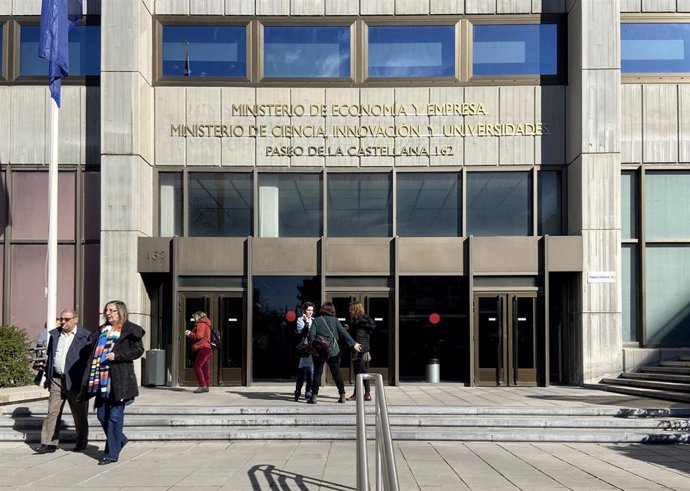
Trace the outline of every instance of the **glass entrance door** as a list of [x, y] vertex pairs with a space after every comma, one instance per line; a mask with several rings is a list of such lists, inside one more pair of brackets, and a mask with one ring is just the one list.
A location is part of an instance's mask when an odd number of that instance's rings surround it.
[[504, 385], [513, 386], [533, 386], [537, 384], [536, 347], [536, 294], [524, 293], [504, 293], [496, 294], [475, 294], [474, 302], [475, 310], [474, 335], [475, 357], [475, 385], [498, 386]]
[[220, 331], [222, 340], [221, 346], [214, 350], [211, 365], [211, 378], [213, 386], [228, 384], [241, 384], [243, 380], [243, 361], [245, 329], [244, 297], [242, 292], [225, 292], [221, 293], [180, 293], [180, 317], [178, 322], [180, 345], [179, 357], [180, 361], [180, 380], [183, 385], [196, 385], [197, 379], [194, 370], [194, 355], [191, 349], [193, 343], [185, 337], [184, 330], [193, 328], [192, 314], [197, 311], [202, 311], [206, 313], [211, 321], [212, 325]]
[[[375, 321], [376, 327], [370, 338], [371, 358], [369, 369], [370, 373], [378, 373], [382, 375], [384, 382], [391, 383], [390, 378], [392, 374], [391, 363], [393, 356], [391, 352], [392, 345], [393, 319], [391, 308], [391, 300], [388, 292], [357, 292], [348, 294], [334, 293], [326, 293], [327, 300], [332, 302], [335, 306], [337, 316], [341, 323], [351, 326], [348, 330], [352, 336], [352, 320], [349, 314], [349, 304], [354, 301], [359, 301], [363, 303], [366, 314]], [[344, 382], [354, 384], [355, 376], [351, 361], [351, 354], [349, 350], [342, 350], [341, 361], [341, 371]], [[330, 372], [326, 380], [330, 382]]]

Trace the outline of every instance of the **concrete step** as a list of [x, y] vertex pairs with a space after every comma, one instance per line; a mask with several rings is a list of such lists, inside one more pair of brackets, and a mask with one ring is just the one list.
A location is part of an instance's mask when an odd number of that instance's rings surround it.
[[660, 364], [661, 367], [679, 367], [690, 368], [690, 361], [661, 361]]
[[673, 382], [669, 382], [660, 380], [640, 379], [620, 377], [618, 378], [606, 378], [601, 380], [601, 383], [615, 385], [631, 387], [639, 387], [656, 390], [677, 392], [686, 393], [690, 393], [690, 385], [685, 383]]
[[643, 380], [652, 380], [685, 383], [690, 384], [690, 375], [674, 374], [659, 372], [648, 373], [629, 372], [625, 373], [621, 373], [619, 376], [621, 378]]
[[653, 389], [648, 389], [640, 387], [629, 387], [617, 385], [600, 384], [600, 388], [607, 391], [612, 392], [643, 397], [647, 397], [661, 399], [677, 401], [688, 403], [690, 403], [690, 394]]
[[690, 367], [666, 366], [656, 367], [658, 366], [649, 366], [640, 368], [639, 372], [644, 373], [654, 373], [675, 374], [679, 374], [690, 375]]
[[[668, 431], [609, 429], [590, 430], [573, 428], [566, 431], [558, 431], [542, 429], [485, 429], [465, 428], [421, 429], [400, 427], [391, 429], [393, 440], [428, 441], [478, 441], [571, 442], [614, 443], [686, 443], [690, 441], [690, 434], [686, 431]], [[356, 436], [354, 426], [326, 428], [316, 427], [278, 427], [266, 428], [244, 427], [233, 428], [221, 427], [205, 427], [201, 429], [148, 430], [127, 427], [125, 432], [130, 441], [198, 441], [219, 440], [223, 441], [238, 440], [354, 440]], [[14, 432], [10, 441], [22, 441], [33, 443], [40, 441], [40, 431]], [[101, 442], [105, 440], [102, 431], [91, 431], [90, 442]], [[74, 442], [74, 432], [61, 432], [61, 442]], [[374, 438], [373, 428], [367, 434], [369, 440]]]

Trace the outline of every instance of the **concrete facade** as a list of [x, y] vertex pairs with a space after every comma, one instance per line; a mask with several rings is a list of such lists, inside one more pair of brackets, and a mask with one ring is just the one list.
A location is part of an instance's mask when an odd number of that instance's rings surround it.
[[[582, 268], [572, 303], [577, 343], [571, 383], [595, 382], [624, 368], [622, 328], [621, 283], [592, 283], [587, 280], [587, 272], [611, 272], [621, 278], [621, 163], [678, 166], [690, 162], [690, 90], [685, 83], [621, 83], [620, 38], [621, 14], [690, 13], [690, 0], [666, 0], [338, 0], [85, 0], [85, 13], [101, 16], [101, 87], [64, 86], [64, 109], [60, 111], [60, 164], [101, 165], [100, 305], [113, 298], [126, 299], [135, 322], [151, 327], [151, 301], [137, 266], [138, 239], [157, 236], [156, 172], [167, 169], [251, 168], [260, 170], [377, 169], [534, 169], [543, 166], [562, 166], [567, 184], [567, 234], [582, 237]], [[157, 84], [154, 66], [156, 16], [201, 16], [205, 19], [246, 16], [319, 19], [328, 17], [471, 15], [493, 17], [558, 13], [567, 19], [567, 85], [461, 83], [453, 86], [330, 87], [195, 85]], [[328, 146], [327, 138], [273, 135], [220, 138], [182, 138], [171, 135], [171, 126], [203, 123], [247, 127], [251, 125], [289, 126], [380, 125], [417, 125], [436, 129], [425, 135], [386, 137], [386, 144], [399, 149], [404, 146], [453, 147], [453, 155], [372, 156], [350, 155], [327, 156], [321, 155], [267, 156], [267, 146]], [[0, 107], [5, 108], [0, 126], [0, 165], [39, 165], [46, 161], [48, 89], [37, 85], [0, 86]], [[237, 114], [232, 105], [274, 104], [316, 106], [375, 104], [425, 105], [450, 102], [482, 102], [487, 114], [475, 116], [442, 116], [425, 113], [380, 116], [319, 114], [299, 116], [257, 116]], [[525, 122], [546, 123], [549, 135], [500, 137], [446, 136], [438, 129], [447, 124]], [[39, 16], [40, 0], [0, 0], [0, 16]], [[342, 138], [337, 141], [344, 146], [380, 144], [380, 138]]]

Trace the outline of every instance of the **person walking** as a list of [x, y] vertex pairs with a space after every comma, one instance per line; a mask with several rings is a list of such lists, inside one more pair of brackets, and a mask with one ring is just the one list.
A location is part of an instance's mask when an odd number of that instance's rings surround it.
[[90, 336], [91, 332], [78, 325], [79, 317], [76, 311], [68, 309], [62, 311], [58, 320], [58, 327], [50, 331], [45, 364], [45, 388], [49, 389], [48, 410], [42, 426], [41, 435], [41, 445], [33, 449], [37, 454], [54, 453], [59, 444], [60, 422], [65, 403], [68, 402], [74, 420], [76, 432], [76, 444], [72, 450], [78, 452], [87, 449], [89, 431], [88, 422], [88, 402], [79, 398], [81, 384], [92, 347]]
[[[362, 302], [356, 301], [350, 304], [349, 311], [352, 321], [352, 330], [354, 339], [362, 346], [361, 350], [353, 355], [353, 363], [355, 376], [361, 373], [368, 373], [367, 365], [371, 358], [370, 349], [370, 338], [371, 334], [375, 328], [375, 322], [366, 314]], [[371, 400], [369, 380], [364, 380], [364, 400], [369, 401]], [[356, 400], [356, 385], [353, 394], [346, 400], [351, 401]]]
[[194, 342], [191, 348], [195, 356], [194, 361], [194, 368], [199, 386], [193, 392], [198, 393], [209, 392], [209, 387], [211, 380], [210, 362], [213, 354], [213, 350], [211, 344], [211, 322], [206, 313], [202, 311], [197, 311], [191, 316], [195, 324], [192, 330], [186, 330], [185, 335]]
[[[305, 399], [309, 400], [312, 396], [312, 392], [314, 368], [313, 359], [310, 353], [299, 358], [298, 369], [296, 384], [294, 394], [294, 399], [297, 403], [301, 394], [302, 387], [306, 381]], [[302, 316], [297, 319], [296, 324], [296, 331], [300, 340], [306, 338], [308, 339], [312, 324], [315, 305], [311, 302], [306, 301], [301, 308]]]
[[106, 321], [101, 327], [99, 331], [92, 334], [94, 346], [91, 356], [91, 361], [85, 375], [82, 393], [86, 398], [95, 397], [95, 405], [97, 416], [106, 436], [106, 443], [104, 452], [98, 464], [105, 465], [118, 461], [121, 449], [127, 444], [128, 440], [124, 433], [124, 411], [126, 406], [131, 404], [139, 394], [137, 381], [134, 370], [133, 362], [145, 353], [142, 339], [146, 332], [142, 327], [129, 321], [129, 313], [125, 303], [115, 299], [105, 305], [103, 315]]
[[327, 364], [335, 382], [340, 396], [338, 402], [342, 404], [346, 402], [344, 385], [340, 371], [340, 349], [338, 341], [339, 338], [344, 339], [348, 346], [359, 352], [362, 346], [354, 340], [344, 328], [336, 317], [336, 309], [332, 302], [325, 302], [321, 307], [319, 313], [319, 317], [314, 320], [309, 335], [309, 342], [313, 343], [314, 338], [319, 335], [331, 342], [327, 353], [314, 355], [314, 376], [312, 388], [312, 396], [307, 402], [316, 405], [324, 364]]

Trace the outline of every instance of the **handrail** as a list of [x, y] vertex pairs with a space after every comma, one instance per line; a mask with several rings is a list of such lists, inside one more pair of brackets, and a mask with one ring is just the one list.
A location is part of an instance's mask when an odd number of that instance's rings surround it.
[[383, 385], [383, 377], [379, 374], [357, 374], [356, 379], [356, 391], [357, 451], [357, 491], [369, 491], [367, 444], [363, 380], [375, 380], [375, 429], [376, 451], [376, 491], [399, 491], [399, 485], [390, 429], [388, 414]]

